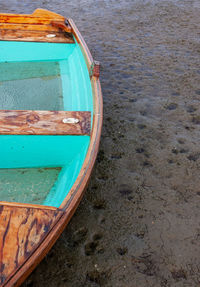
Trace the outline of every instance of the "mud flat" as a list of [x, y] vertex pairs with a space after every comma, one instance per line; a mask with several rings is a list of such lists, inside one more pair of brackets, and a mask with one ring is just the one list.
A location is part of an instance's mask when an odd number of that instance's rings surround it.
[[99, 155], [88, 190], [74, 217], [52, 250], [22, 286], [52, 287], [59, 286], [75, 287], [96, 286], [114, 287], [199, 286], [200, 278], [200, 224], [200, 175], [200, 151], [199, 147], [200, 125], [200, 43], [199, 39], [200, 17], [200, 0], [148, 1], [134, 0], [120, 1], [87, 0], [62, 1], [33, 1], [29, 3], [11, 0], [0, 4], [1, 12], [31, 13], [37, 7], [46, 8], [73, 18], [86, 40], [95, 59], [100, 60], [102, 64], [101, 80], [104, 97], [104, 127]]

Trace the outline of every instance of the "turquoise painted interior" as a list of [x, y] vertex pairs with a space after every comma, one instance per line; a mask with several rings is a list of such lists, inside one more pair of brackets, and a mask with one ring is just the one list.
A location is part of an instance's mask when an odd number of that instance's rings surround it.
[[[91, 111], [91, 123], [93, 116], [93, 102], [92, 91], [88, 71], [81, 51], [77, 43], [73, 44], [66, 44], [0, 41], [0, 109], [16, 109], [86, 111]], [[74, 183], [79, 173], [84, 161], [90, 142], [90, 136], [78, 136], [24, 135], [0, 135], [0, 200], [38, 204], [59, 207]]]

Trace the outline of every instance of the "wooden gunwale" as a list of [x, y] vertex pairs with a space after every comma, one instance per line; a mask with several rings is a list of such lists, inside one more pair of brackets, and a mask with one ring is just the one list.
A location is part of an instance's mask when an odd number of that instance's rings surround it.
[[[83, 165], [79, 175], [76, 181], [72, 187], [70, 191], [62, 203], [60, 207], [62, 209], [66, 209], [69, 205], [72, 200], [78, 189], [82, 187], [82, 183], [84, 184], [85, 180], [88, 180], [95, 162], [98, 151], [102, 126], [103, 116], [103, 102], [101, 88], [99, 79], [95, 77], [91, 77], [91, 82], [93, 94], [94, 112], [93, 122], [91, 134], [91, 140], [89, 148]], [[79, 40], [77, 41], [81, 47], [88, 67], [88, 73], [90, 73], [90, 68], [93, 62], [92, 56], [83, 38], [78, 29], [72, 20], [73, 19], [68, 20], [72, 28], [75, 38]]]
[[80, 46], [82, 52], [87, 65], [87, 67], [90, 74], [91, 65], [92, 65], [94, 61], [89, 49], [86, 43], [81, 34], [76, 26], [74, 22], [70, 17], [68, 20], [68, 21], [72, 29], [72, 32], [77, 42]]
[[[54, 244], [70, 220], [79, 204], [83, 196], [84, 192], [89, 180], [96, 158], [98, 151], [102, 126], [103, 116], [103, 104], [101, 88], [99, 78], [92, 76], [91, 78], [91, 82], [93, 94], [94, 110], [93, 123], [93, 127], [91, 133], [91, 140], [89, 148], [86, 157], [79, 175], [77, 179], [69, 193], [64, 200], [59, 208], [63, 213], [57, 222], [50, 231], [45, 238], [40, 244], [31, 257], [28, 258], [17, 272], [7, 281], [5, 286], [9, 287], [14, 286], [19, 286], [35, 268], [51, 248]], [[71, 25], [73, 34], [79, 44], [85, 59], [88, 68], [88, 72], [90, 73], [90, 69], [93, 62], [93, 59], [89, 50], [79, 31], [72, 20], [69, 18], [69, 24]]]
[[[73, 201], [74, 200], [76, 200], [76, 194], [79, 193], [79, 190], [82, 190], [89, 179], [90, 176], [95, 162], [98, 151], [98, 149], [100, 141], [100, 136], [98, 133], [99, 130], [101, 130], [103, 117], [102, 116], [102, 102], [100, 98], [95, 99], [100, 101], [98, 103], [96, 102], [96, 109], [98, 109], [99, 110], [95, 112], [94, 117], [92, 131], [91, 143], [88, 150], [84, 163], [77, 179], [70, 191], [62, 203], [60, 207], [62, 209], [66, 210]], [[93, 89], [96, 95], [97, 93], [101, 94], [101, 89], [99, 80], [94, 77], [93, 77], [91, 81], [92, 83]]]

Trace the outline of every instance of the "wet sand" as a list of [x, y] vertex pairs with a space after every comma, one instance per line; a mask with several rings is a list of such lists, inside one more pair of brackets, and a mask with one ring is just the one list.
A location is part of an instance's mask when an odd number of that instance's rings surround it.
[[200, 133], [200, 39], [199, 35], [200, 21], [200, 0], [179, 0], [169, 1], [155, 0], [93, 1], [89, 0], [59, 1], [17, 1], [11, 0], [0, 3], [1, 12], [31, 13], [37, 7], [46, 8], [73, 18], [84, 37], [95, 59], [101, 61], [101, 80], [104, 99], [104, 124], [99, 154], [89, 187], [72, 220], [50, 252], [22, 286], [41, 286], [91, 287], [96, 286], [115, 287], [152, 287], [161, 286], [165, 287], [200, 286], [200, 207], [200, 179], [199, 175], [200, 161], [199, 139]]

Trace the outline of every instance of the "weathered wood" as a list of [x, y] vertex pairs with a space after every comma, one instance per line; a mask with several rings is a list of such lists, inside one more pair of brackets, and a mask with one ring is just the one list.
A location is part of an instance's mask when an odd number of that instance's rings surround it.
[[32, 16], [39, 17], [53, 18], [54, 19], [65, 20], [65, 17], [61, 15], [51, 11], [45, 9], [39, 8], [37, 8], [32, 14]]
[[50, 11], [43, 9], [37, 9], [31, 14], [14, 14], [0, 13], [0, 22], [5, 23], [22, 23], [26, 24], [30, 23], [37, 24], [50, 24], [52, 20], [63, 21], [65, 20], [65, 17]]
[[58, 210], [55, 211], [51, 210], [17, 207], [12, 207], [8, 206], [0, 205], [0, 286], [3, 286], [18, 269], [20, 268], [36, 249], [43, 240], [63, 213]]
[[99, 78], [100, 74], [100, 62], [96, 61], [94, 61], [94, 65], [92, 77], [93, 75], [94, 77]]
[[[51, 18], [35, 17], [31, 15], [8, 15], [10, 14], [3, 15], [5, 14], [0, 14], [0, 23], [20, 24], [34, 24], [34, 25], [38, 24], [42, 25], [44, 24], [46, 25], [50, 25], [52, 20], [54, 20]], [[59, 19], [57, 19], [57, 21], [62, 21]], [[54, 22], [56, 20], [55, 18]]]
[[59, 32], [59, 27], [54, 26], [51, 24], [36, 24], [38, 25], [32, 24], [24, 24], [18, 23], [20, 24], [12, 23], [0, 23], [0, 30], [14, 30], [37, 31], [45, 31], [49, 33], [58, 32]]
[[23, 19], [30, 18], [34, 18], [51, 19], [57, 19], [58, 21], [65, 20], [65, 17], [61, 15], [51, 11], [45, 9], [39, 8], [38, 8], [31, 14], [18, 14], [4, 13], [0, 13], [0, 19], [6, 19], [14, 17], [19, 18], [25, 18]]
[[99, 78], [100, 74], [100, 62], [96, 61], [94, 61], [91, 66], [90, 69], [90, 77], [94, 77]]
[[5, 14], [0, 14], [0, 40], [25, 41], [45, 42], [66, 43], [74, 43], [73, 35], [71, 34], [72, 30], [70, 26], [65, 24], [65, 18], [55, 13], [51, 13], [45, 10], [41, 9], [37, 9], [32, 15]]
[[0, 29], [3, 30], [13, 30], [32, 31], [45, 31], [49, 33], [58, 32], [64, 31], [68, 33], [71, 33], [72, 31], [71, 27], [66, 25], [63, 21], [55, 21], [51, 20], [49, 24], [30, 24], [24, 23], [26, 24], [18, 23], [0, 23]]
[[64, 32], [50, 31], [35, 31], [29, 30], [31, 31], [21, 30], [17, 30], [1, 29], [0, 32], [0, 40], [9, 41], [17, 41], [36, 42], [40, 42], [59, 43], [74, 43], [74, 39], [73, 39], [72, 35], [67, 34]]
[[71, 33], [72, 31], [71, 27], [68, 25], [68, 26], [62, 21], [56, 21], [52, 20], [51, 23], [52, 26], [60, 29], [68, 33]]
[[[10, 23], [27, 24], [50, 24], [53, 18], [43, 17], [37, 17], [30, 15], [20, 15], [16, 14], [11, 15], [7, 14], [0, 14], [0, 22], [3, 23]], [[60, 21], [60, 19], [57, 20]]]
[[[42, 135], [90, 135], [90, 124], [91, 112], [61, 111], [40, 111], [18, 110], [0, 110], [0, 134], [24, 134], [29, 135], [33, 134]], [[73, 119], [77, 122], [78, 123], [73, 123]], [[71, 119], [72, 123], [68, 123]]]

